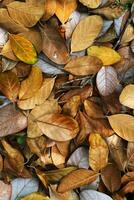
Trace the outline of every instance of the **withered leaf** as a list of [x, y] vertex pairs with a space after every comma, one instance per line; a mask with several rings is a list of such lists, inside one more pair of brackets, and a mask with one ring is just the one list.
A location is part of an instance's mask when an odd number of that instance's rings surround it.
[[127, 151], [127, 169], [132, 170], [134, 169], [134, 142], [128, 142]]
[[125, 185], [120, 191], [121, 195], [123, 195], [123, 196], [128, 193], [134, 193], [134, 181], [131, 181]]
[[115, 132], [118, 135], [125, 140], [132, 142], [134, 142], [134, 136], [133, 132], [134, 128], [134, 117], [130, 115], [126, 114], [115, 114], [117, 115], [112, 115], [108, 117], [109, 122], [112, 128]]
[[134, 40], [134, 29], [133, 25], [129, 24], [125, 30], [125, 31], [121, 40], [121, 44], [124, 44], [129, 42], [133, 40]]
[[2, 172], [3, 168], [3, 158], [1, 154], [0, 155], [0, 174]]
[[27, 126], [27, 119], [19, 110], [15, 109], [14, 105], [11, 104], [6, 106], [1, 109], [0, 110], [0, 126], [1, 134], [0, 132], [1, 137], [12, 134], [16, 133], [26, 128]]
[[89, 164], [91, 168], [95, 171], [98, 171], [104, 168], [108, 163], [108, 156], [109, 152], [107, 144], [103, 138], [102, 138], [100, 134], [96, 133], [91, 133], [89, 137], [89, 145], [90, 143], [89, 152]]
[[72, 38], [71, 47], [71, 51], [74, 52], [83, 50], [92, 45], [92, 44], [96, 38], [99, 34], [102, 28], [103, 24], [103, 20], [100, 16], [94, 15], [93, 16], [89, 16], [79, 22], [79, 23], [76, 27], [73, 33]]
[[121, 184], [124, 185], [131, 181], [134, 181], [134, 172], [132, 171], [130, 172], [128, 172], [122, 176], [121, 180]]
[[57, 4], [56, 0], [50, 0], [52, 1], [48, 0], [45, 0], [45, 7], [44, 12], [43, 19], [47, 20], [55, 14], [56, 10], [56, 4]]
[[83, 169], [78, 169], [73, 171], [63, 178], [58, 186], [58, 187], [57, 191], [61, 193], [63, 193], [69, 190], [78, 188], [84, 185], [86, 185], [90, 183], [91, 183], [97, 179], [98, 175], [97, 173], [91, 170]]
[[88, 189], [84, 190], [80, 193], [80, 200], [90, 200], [88, 199], [93, 200], [96, 198], [98, 200], [112, 200], [112, 198], [104, 193], [93, 190], [86, 190]]
[[43, 52], [49, 59], [58, 64], [66, 64], [69, 60], [69, 54], [64, 40], [58, 31], [54, 28], [50, 26], [46, 25], [45, 25], [43, 29], [41, 29], [43, 39], [42, 46], [43, 44], [42, 50]]
[[46, 176], [44, 172], [38, 169], [35, 169], [37, 175], [40, 180], [45, 187], [46, 188], [48, 188], [48, 185]]
[[20, 86], [19, 80], [17, 76], [13, 72], [9, 71], [1, 73], [0, 74], [0, 91], [9, 99], [13, 102], [15, 102], [17, 98], [19, 92]]
[[12, 188], [11, 184], [6, 184], [2, 181], [0, 179], [0, 199], [3, 200], [9, 200], [11, 198]]
[[11, 17], [16, 23], [24, 25], [26, 27], [31, 27], [35, 25], [40, 19], [43, 15], [44, 13], [44, 9], [42, 5], [38, 6], [35, 6], [31, 4], [28, 4], [24, 2], [14, 1], [16, 2], [13, 2], [7, 5], [7, 8], [9, 13]]
[[80, 0], [81, 3], [86, 6], [93, 9], [98, 7], [101, 3], [101, 0]]
[[37, 119], [37, 123], [39, 127], [44, 134], [51, 139], [58, 141], [67, 141], [73, 139], [78, 134], [79, 128], [77, 121], [70, 117], [62, 114], [46, 114], [48, 115], [44, 115], [44, 116]]
[[57, 167], [64, 164], [65, 162], [66, 157], [63, 155], [61, 153], [57, 147], [56, 145], [55, 145], [51, 147], [51, 156], [53, 164]]
[[50, 200], [50, 198], [49, 197], [44, 195], [45, 194], [37, 193], [31, 193], [31, 194], [20, 199], [21, 200], [38, 200], [36, 199], [41, 200]]
[[102, 66], [102, 64], [101, 60], [96, 57], [92, 56], [84, 56], [82, 57], [76, 58], [71, 60], [64, 68], [64, 70], [66, 70], [68, 72], [72, 73], [73, 75], [82, 76], [89, 75], [97, 73]]

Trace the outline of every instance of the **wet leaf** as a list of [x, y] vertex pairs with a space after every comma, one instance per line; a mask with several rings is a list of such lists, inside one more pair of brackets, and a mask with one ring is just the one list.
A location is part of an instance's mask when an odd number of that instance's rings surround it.
[[19, 92], [20, 86], [19, 80], [17, 76], [12, 72], [11, 71], [7, 71], [7, 72], [0, 73], [0, 90], [7, 98], [13, 102], [15, 102], [17, 98]]
[[19, 99], [23, 100], [26, 99], [33, 97], [40, 88], [42, 84], [43, 79], [41, 70], [37, 67], [32, 67], [31, 73], [30, 74], [28, 78], [23, 81], [22, 81], [19, 94]]
[[121, 58], [119, 54], [114, 50], [108, 47], [100, 46], [93, 46], [89, 47], [87, 51], [88, 51], [88, 55], [93, 56], [95, 56], [100, 59], [103, 63], [103, 65], [111, 65], [116, 63], [120, 61]]
[[109, 196], [103, 193], [93, 190], [85, 190], [81, 192], [80, 195], [80, 200], [89, 200], [90, 197], [90, 200], [96, 200], [94, 199], [99, 200], [111, 200], [113, 199]]
[[89, 145], [90, 143], [89, 152], [89, 164], [91, 168], [95, 171], [98, 171], [105, 167], [108, 163], [108, 156], [109, 152], [107, 144], [103, 138], [97, 133], [91, 133], [89, 137]]
[[14, 53], [18, 59], [25, 63], [30, 64], [35, 64], [35, 63], [37, 60], [37, 54], [35, 49], [32, 43], [24, 37], [23, 36], [15, 35], [11, 35], [10, 33], [10, 39], [11, 47]]
[[117, 135], [118, 135], [125, 140], [132, 142], [134, 142], [134, 136], [133, 132], [134, 126], [134, 117], [130, 115], [126, 114], [115, 114], [117, 115], [112, 115], [108, 117], [109, 122], [111, 126]]
[[80, 0], [81, 3], [86, 6], [93, 9], [98, 7], [101, 3], [101, 0]]
[[20, 199], [23, 200], [50, 200], [50, 198], [46, 196], [43, 195], [45, 194], [37, 193], [31, 193], [31, 194]]
[[98, 174], [95, 172], [91, 170], [83, 169], [79, 169], [74, 171], [73, 171], [63, 178], [58, 186], [58, 187], [57, 191], [61, 193], [63, 193], [72, 189], [75, 189], [80, 187], [81, 186], [86, 185], [92, 182], [97, 179]]
[[74, 52], [83, 50], [92, 45], [94, 41], [97, 37], [99, 34], [101, 30], [103, 25], [103, 21], [101, 17], [96, 15], [92, 15], [94, 16], [89, 16], [79, 22], [79, 23], [76, 27], [73, 33], [72, 38], [71, 47], [71, 51]]
[[96, 81], [97, 87], [99, 91], [102, 96], [107, 96], [114, 92], [114, 91], [116, 88], [119, 82], [118, 79], [116, 70], [113, 67], [109, 66], [107, 67], [102, 67], [98, 73], [97, 76]]
[[6, 184], [2, 181], [0, 179], [0, 199], [3, 200], [9, 200], [11, 196], [12, 190], [12, 189], [11, 185]]
[[130, 84], [126, 86], [121, 93], [119, 99], [121, 104], [123, 104], [123, 105], [128, 107], [134, 109], [134, 85]]

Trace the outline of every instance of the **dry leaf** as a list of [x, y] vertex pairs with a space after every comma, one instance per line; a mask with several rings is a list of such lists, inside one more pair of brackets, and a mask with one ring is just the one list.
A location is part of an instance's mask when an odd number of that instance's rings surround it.
[[80, 194], [80, 200], [90, 200], [88, 199], [92, 200], [96, 200], [94, 199], [99, 200], [111, 200], [113, 199], [109, 196], [103, 193], [93, 190], [83, 190]]
[[1, 28], [0, 29], [0, 47], [5, 45], [6, 42], [8, 38], [8, 33], [5, 29]]
[[78, 188], [84, 185], [88, 185], [87, 184], [91, 183], [97, 179], [98, 175], [97, 173], [91, 170], [83, 169], [80, 169], [73, 171], [67, 175], [63, 178], [58, 186], [58, 187], [57, 191], [61, 193], [63, 193], [70, 190]]
[[13, 52], [11, 46], [10, 41], [9, 39], [2, 49], [1, 54], [2, 55], [5, 57], [14, 61], [18, 61], [18, 59]]
[[130, 84], [126, 86], [122, 91], [119, 98], [121, 104], [123, 104], [123, 105], [128, 107], [134, 109], [134, 85]]
[[45, 5], [43, 19], [47, 20], [55, 14], [56, 10], [56, 4], [57, 4], [56, 0], [50, 0], [52, 1], [48, 0], [45, 0]]
[[101, 173], [101, 177], [103, 181], [103, 182], [109, 191], [113, 193], [119, 190], [119, 189], [121, 185], [121, 175], [120, 171], [115, 164], [109, 164], [103, 169], [102, 169]]
[[17, 98], [19, 92], [20, 86], [19, 80], [17, 76], [12, 72], [11, 71], [7, 71], [7, 72], [0, 73], [0, 91], [9, 99], [13, 102], [15, 102]]
[[121, 44], [124, 44], [129, 42], [133, 40], [134, 40], [134, 29], [133, 25], [129, 24], [125, 30], [124, 34], [123, 35], [121, 40]]
[[94, 16], [89, 16], [79, 22], [79, 23], [76, 27], [74, 31], [72, 36], [71, 49], [72, 52], [79, 51], [83, 50], [92, 45], [94, 41], [97, 37], [99, 34], [101, 30], [103, 25], [103, 21], [101, 17], [96, 15], [92, 15]]
[[11, 69], [15, 69], [15, 67], [17, 64], [17, 62], [15, 61], [13, 61], [3, 57], [2, 60], [2, 72], [8, 71], [8, 70], [12, 70], [12, 72], [14, 71]]
[[45, 78], [41, 87], [36, 93], [35, 95], [34, 93], [34, 96], [30, 98], [22, 100], [19, 100], [17, 103], [19, 108], [24, 109], [22, 110], [26, 110], [33, 109], [35, 106], [40, 105], [44, 102], [45, 102], [45, 101], [50, 95], [54, 86], [55, 80], [55, 78]]
[[107, 96], [114, 92], [114, 91], [116, 88], [119, 82], [118, 79], [116, 70], [113, 67], [109, 66], [107, 67], [102, 67], [98, 73], [97, 76], [96, 81], [97, 87], [99, 91], [102, 96]]
[[130, 172], [128, 172], [122, 176], [121, 180], [121, 184], [124, 185], [131, 181], [134, 181], [134, 171]]
[[69, 17], [76, 8], [77, 6], [77, 1], [75, 0], [57, 0], [56, 3], [56, 13], [55, 13], [57, 17], [58, 17], [62, 24], [63, 24], [67, 21]]
[[65, 163], [65, 161], [66, 157], [62, 155], [56, 145], [52, 147], [51, 150], [51, 156], [53, 164], [58, 168], [58, 167], [61, 168], [59, 166]]
[[128, 142], [127, 151], [127, 169], [132, 170], [133, 172], [134, 168], [134, 142]]
[[68, 116], [62, 115], [64, 114], [60, 114], [56, 113], [58, 114], [50, 114], [44, 115], [44, 116], [37, 119], [37, 123], [42, 132], [49, 138], [58, 141], [67, 141], [73, 139], [78, 134], [79, 128], [77, 121], [72, 118]]
[[0, 155], [0, 174], [3, 170], [3, 158], [1, 154]]
[[14, 2], [13, 2], [7, 5], [7, 8], [9, 13], [11, 17], [16, 23], [24, 25], [24, 27], [33, 27], [40, 19], [43, 15], [44, 13], [44, 9], [42, 5], [38, 6], [34, 6], [34, 5], [23, 2], [16, 1]]
[[111, 126], [117, 135], [118, 135], [125, 140], [132, 142], [134, 142], [134, 136], [133, 132], [134, 128], [134, 117], [130, 115], [126, 114], [115, 114], [117, 115], [112, 115], [108, 117], [109, 122]]
[[101, 0], [80, 0], [81, 3], [86, 6], [90, 8], [94, 9], [100, 6], [101, 2]]
[[107, 144], [103, 138], [102, 138], [100, 134], [96, 133], [91, 133], [89, 137], [89, 142], [90, 146], [89, 149], [89, 164], [90, 166], [94, 171], [98, 171], [105, 167], [108, 163], [108, 156], [109, 152]]
[[116, 51], [108, 47], [100, 46], [93, 46], [89, 47], [87, 51], [88, 53], [88, 55], [97, 57], [98, 58], [103, 62], [103, 65], [111, 65], [116, 63], [120, 61], [121, 57]]
[[0, 199], [3, 200], [9, 200], [11, 197], [12, 189], [11, 185], [6, 184], [2, 181], [0, 179]]
[[48, 189], [48, 184], [46, 176], [44, 172], [38, 169], [35, 169], [37, 175], [40, 180], [46, 189]]
[[42, 84], [43, 78], [41, 70], [37, 67], [32, 67], [31, 73], [30, 74], [28, 78], [23, 81], [22, 81], [19, 94], [19, 99], [23, 100], [26, 99], [33, 97], [40, 88]]
[[49, 200], [51, 199], [47, 196], [44, 196], [44, 194], [38, 193], [31, 193], [31, 194], [20, 199], [21, 200]]
[[15, 109], [15, 107], [11, 104], [6, 106], [1, 109], [0, 110], [0, 123], [1, 137], [12, 134], [16, 133], [26, 128], [27, 126], [27, 119], [19, 110]]
[[58, 31], [54, 28], [50, 26], [46, 25], [45, 24], [44, 29], [41, 29], [43, 39], [42, 44], [43, 45], [42, 50], [43, 52], [49, 59], [58, 64], [66, 64], [69, 60], [69, 56], [67, 48], [64, 40]]
[[77, 58], [71, 60], [64, 68], [64, 70], [68, 72], [74, 74], [72, 75], [83, 76], [94, 74], [97, 73], [102, 66], [102, 64], [101, 60], [93, 56], [85, 56]]
[[35, 49], [32, 43], [24, 37], [23, 36], [15, 35], [11, 35], [10, 33], [10, 39], [11, 47], [14, 53], [18, 59], [25, 63], [30, 64], [35, 64], [35, 63], [37, 60], [37, 54]]
[[133, 195], [134, 191], [134, 181], [131, 181], [125, 185], [120, 191], [120, 194], [123, 196], [125, 196], [125, 194], [132, 193]]

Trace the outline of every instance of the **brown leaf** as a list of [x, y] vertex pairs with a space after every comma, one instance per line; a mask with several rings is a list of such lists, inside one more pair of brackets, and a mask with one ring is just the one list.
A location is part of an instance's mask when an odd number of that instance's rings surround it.
[[40, 19], [42, 17], [44, 13], [44, 9], [42, 5], [38, 6], [34, 6], [34, 5], [23, 2], [16, 1], [14, 2], [13, 2], [7, 5], [7, 8], [9, 13], [11, 17], [16, 23], [24, 25], [26, 27], [33, 27]]
[[98, 7], [99, 7], [100, 3], [101, 5], [101, 0], [80, 0], [81, 3], [86, 6], [90, 8], [94, 9]]
[[32, 67], [31, 73], [30, 74], [28, 78], [23, 81], [22, 81], [20, 90], [19, 95], [19, 99], [23, 100], [26, 99], [33, 97], [40, 88], [42, 84], [43, 79], [41, 70], [37, 67]]
[[0, 123], [1, 137], [12, 134], [16, 133], [26, 128], [27, 126], [27, 119], [20, 111], [15, 109], [14, 105], [11, 104], [6, 106], [1, 109], [0, 110]]
[[101, 173], [101, 177], [103, 181], [103, 182], [109, 191], [113, 193], [114, 192], [118, 191], [121, 185], [121, 175], [120, 171], [115, 164], [109, 164], [103, 169], [102, 169]]
[[12, 186], [4, 183], [4, 182], [0, 180], [0, 199], [3, 200], [9, 200], [11, 197], [12, 190]]
[[18, 59], [14, 54], [11, 47], [10, 40], [8, 40], [6, 44], [4, 46], [1, 52], [1, 56], [2, 55], [5, 57], [14, 61], [18, 61]]
[[134, 128], [134, 117], [130, 115], [126, 114], [115, 114], [117, 115], [112, 115], [108, 117], [109, 122], [111, 126], [117, 135], [118, 135], [122, 138], [128, 141], [133, 142], [134, 142], [134, 136], [133, 132]]
[[125, 185], [120, 191], [121, 195], [125, 196], [123, 195], [130, 193], [134, 193], [134, 181], [131, 181]]
[[121, 180], [121, 184], [124, 185], [130, 182], [130, 181], [134, 181], [134, 171], [130, 172], [128, 172], [122, 176]]
[[56, 145], [52, 147], [51, 150], [51, 155], [53, 163], [58, 169], [58, 167], [61, 168], [59, 166], [64, 164], [65, 162], [66, 157], [62, 155]]
[[82, 56], [84, 57], [75, 58], [70, 61], [64, 68], [64, 70], [77, 76], [84, 76], [94, 74], [96, 74], [102, 66], [102, 64], [101, 60], [96, 57], [92, 56]]
[[127, 160], [128, 158], [127, 163], [127, 169], [132, 170], [134, 170], [134, 142], [128, 142], [127, 151]]
[[79, 130], [79, 127], [77, 121], [72, 118], [68, 116], [62, 115], [64, 114], [60, 114], [56, 113], [58, 114], [49, 114], [45, 115], [42, 117], [38, 118], [37, 123], [39, 127], [44, 134], [51, 139], [58, 141], [67, 141], [73, 139], [77, 134]]
[[108, 156], [109, 152], [107, 144], [103, 138], [97, 133], [91, 133], [89, 137], [89, 146], [90, 144], [89, 151], [89, 164], [91, 168], [95, 171], [98, 171], [104, 168], [108, 163]]
[[75, 0], [63, 0], [65, 1], [61, 0], [57, 0], [56, 3], [56, 13], [55, 13], [57, 17], [58, 17], [62, 24], [63, 24], [67, 21], [69, 17], [76, 8], [77, 6], [77, 1]]
[[3, 158], [1, 154], [0, 155], [0, 174], [3, 170]]
[[86, 185], [91, 183], [97, 179], [98, 175], [97, 173], [91, 170], [83, 169], [80, 169], [76, 170], [70, 173], [62, 179], [59, 185], [58, 186], [58, 187], [57, 191], [61, 193], [67, 192], [67, 191], [81, 187], [81, 186]]
[[15, 68], [12, 69], [12, 73], [13, 72], [20, 78], [24, 78], [28, 77], [31, 71], [31, 65], [25, 64], [27, 63], [18, 62], [15, 67]]
[[6, 140], [2, 139], [1, 142], [7, 154], [8, 158], [9, 161], [12, 167], [18, 171], [16, 172], [22, 172], [24, 168], [24, 158], [22, 154], [16, 149], [11, 146]]
[[70, 141], [67, 141], [63, 142], [56, 142], [56, 145], [59, 151], [63, 156], [67, 157], [69, 152], [68, 153], [69, 149]]
[[94, 16], [89, 16], [79, 22], [79, 23], [76, 27], [74, 31], [72, 36], [71, 47], [71, 51], [74, 52], [83, 50], [92, 45], [94, 41], [99, 34], [101, 30], [103, 25], [103, 21], [101, 17], [96, 15], [92, 15]]
[[133, 40], [134, 40], [134, 29], [133, 25], [129, 24], [126, 28], [121, 40], [121, 44], [124, 44], [129, 42]]
[[47, 178], [44, 172], [38, 169], [35, 169], [36, 173], [38, 177], [41, 181], [42, 183], [45, 187], [46, 188], [48, 188], [48, 185]]
[[0, 91], [9, 99], [13, 102], [15, 102], [17, 98], [19, 92], [20, 86], [19, 80], [17, 76], [12, 72], [10, 71], [5, 71], [7, 72], [0, 73]]
[[42, 34], [43, 41], [42, 44], [43, 45], [42, 50], [43, 52], [49, 59], [58, 64], [66, 64], [68, 62], [69, 58], [69, 56], [67, 48], [65, 44], [65, 42], [58, 31], [54, 28], [50, 26], [46, 25], [45, 24], [44, 29], [41, 30]]

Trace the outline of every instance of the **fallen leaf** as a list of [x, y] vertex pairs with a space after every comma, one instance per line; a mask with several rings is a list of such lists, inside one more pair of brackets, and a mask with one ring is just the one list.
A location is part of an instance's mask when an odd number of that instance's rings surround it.
[[20, 199], [21, 200], [38, 200], [36, 199], [41, 200], [49, 200], [51, 199], [47, 196], [44, 196], [44, 194], [38, 193], [31, 193], [31, 194]]
[[103, 138], [102, 138], [100, 134], [96, 133], [91, 133], [89, 137], [89, 146], [90, 144], [89, 151], [89, 164], [91, 168], [95, 171], [98, 171], [104, 168], [108, 163], [108, 156], [109, 152], [107, 144]]
[[15, 109], [14, 105], [10, 104], [0, 109], [0, 123], [1, 137], [16, 133], [26, 128], [27, 126], [27, 119], [19, 110]]
[[50, 0], [52, 1], [46, 0], [45, 3], [44, 8], [44, 12], [43, 19], [46, 20], [50, 19], [50, 17], [51, 17], [55, 14], [56, 10], [56, 6], [57, 2], [56, 0]]
[[22, 197], [27, 195], [33, 192], [37, 192], [38, 191], [39, 183], [37, 180], [38, 179], [33, 178], [29, 179], [17, 178], [15, 179], [11, 182], [12, 186], [12, 191], [11, 200], [20, 200], [21, 197], [22, 199]]
[[35, 64], [35, 63], [37, 60], [37, 54], [35, 49], [32, 43], [24, 37], [23, 36], [15, 35], [11, 35], [10, 33], [10, 39], [11, 47], [14, 53], [18, 59], [25, 63], [30, 64]]
[[132, 170], [134, 169], [134, 142], [128, 142], [127, 149], [127, 169]]
[[94, 74], [97, 73], [102, 66], [102, 64], [101, 60], [93, 56], [85, 56], [77, 58], [71, 60], [64, 68], [64, 70], [68, 72], [74, 74], [72, 75], [83, 76]]
[[88, 55], [97, 57], [98, 58], [103, 62], [103, 65], [112, 65], [120, 61], [121, 57], [120, 57], [119, 53], [118, 53], [114, 50], [108, 47], [100, 46], [93, 46], [89, 47], [87, 51], [88, 53]]
[[115, 132], [118, 135], [125, 140], [132, 142], [134, 142], [134, 136], [133, 132], [134, 128], [134, 117], [130, 115], [126, 114], [115, 114], [117, 115], [112, 115], [108, 117], [109, 122], [112, 128]]
[[94, 9], [100, 6], [101, 2], [101, 0], [80, 0], [81, 3], [86, 6], [90, 8]]
[[56, 145], [58, 149], [62, 156], [63, 155], [65, 157], [67, 157], [69, 152], [68, 152], [70, 145], [70, 141], [67, 141], [63, 142], [56, 142]]
[[23, 100], [26, 99], [33, 97], [36, 93], [41, 87], [43, 79], [42, 73], [40, 69], [37, 67], [32, 67], [31, 73], [30, 74], [28, 78], [23, 81], [22, 81], [19, 93], [19, 99]]
[[131, 44], [131, 49], [134, 54], [134, 39]]
[[109, 66], [107, 67], [102, 67], [98, 73], [97, 76], [96, 81], [97, 87], [99, 91], [99, 93], [103, 96], [107, 96], [114, 92], [114, 91], [116, 88], [119, 82], [118, 79], [116, 70], [113, 67]]
[[19, 92], [20, 86], [19, 80], [17, 76], [12, 72], [11, 71], [7, 71], [7, 72], [0, 73], [0, 90], [7, 98], [13, 102], [15, 102], [17, 98]]
[[8, 38], [8, 34], [6, 30], [2, 28], [0, 28], [0, 46], [4, 46]]
[[108, 164], [105, 168], [101, 170], [101, 177], [103, 182], [109, 191], [113, 193], [119, 190], [121, 185], [121, 175], [120, 171], [115, 164]]
[[2, 72], [9, 71], [7, 70], [12, 70], [14, 68], [16, 68], [14, 67], [18, 64], [16, 63], [18, 62], [10, 60], [3, 57], [2, 60]]
[[25, 63], [21, 62], [17, 62], [16, 66], [14, 66], [16, 67], [12, 69], [12, 73], [13, 72], [19, 77], [17, 78], [23, 79], [28, 77], [31, 71], [31, 67], [32, 69], [31, 65], [29, 65]]
[[124, 196], [129, 193], [132, 193], [133, 195], [134, 191], [134, 181], [131, 181], [125, 185], [120, 191], [120, 194]]
[[92, 200], [96, 200], [94, 199], [99, 200], [111, 200], [113, 199], [109, 196], [103, 193], [93, 190], [85, 190], [81, 192], [80, 195], [80, 200], [90, 200], [88, 199]]
[[43, 29], [41, 29], [43, 39], [42, 44], [43, 45], [42, 50], [43, 52], [49, 59], [58, 64], [66, 64], [69, 60], [69, 54], [64, 40], [61, 36], [59, 32], [52, 27], [47, 25], [45, 25]]
[[83, 50], [92, 45], [94, 41], [97, 37], [99, 34], [101, 30], [103, 25], [103, 21], [101, 17], [96, 15], [92, 15], [94, 16], [89, 16], [79, 22], [79, 23], [76, 27], [73, 33], [72, 37], [71, 48], [71, 52], [74, 52]]
[[0, 199], [3, 200], [10, 200], [11, 197], [12, 189], [11, 185], [6, 184], [2, 181], [0, 179]]
[[123, 35], [121, 40], [121, 44], [124, 44], [129, 42], [133, 40], [134, 40], [134, 29], [133, 25], [129, 24], [125, 30], [124, 34]]
[[0, 174], [3, 170], [3, 158], [1, 154], [0, 155]]
[[53, 164], [58, 168], [59, 166], [64, 164], [65, 162], [66, 157], [60, 153], [60, 152], [56, 145], [55, 145], [51, 147], [51, 156]]
[[134, 181], [134, 172], [132, 171], [130, 172], [128, 172], [122, 176], [121, 180], [121, 184], [124, 185], [130, 182], [130, 181]]
[[38, 6], [34, 6], [34, 5], [23, 2], [16, 1], [14, 2], [13, 2], [7, 5], [8, 13], [9, 11], [10, 16], [16, 23], [24, 25], [24, 27], [33, 27], [40, 19], [43, 15], [44, 13], [44, 9], [42, 5]]
[[130, 84], [126, 86], [122, 91], [119, 98], [121, 104], [123, 104], [123, 105], [128, 107], [134, 109], [134, 85]]
[[63, 0], [65, 1], [61, 0], [57, 0], [56, 3], [56, 11], [55, 13], [57, 17], [58, 17], [62, 24], [64, 24], [68, 19], [72, 12], [76, 9], [77, 5], [77, 1], [75, 0]]
[[58, 141], [67, 141], [73, 139], [77, 134], [79, 130], [79, 127], [77, 121], [70, 117], [62, 114], [47, 114], [42, 117], [38, 118], [37, 123], [42, 132], [49, 138]]
[[79, 170], [75, 170], [70, 173], [63, 178], [59, 184], [57, 190], [59, 193], [63, 193], [72, 189], [75, 189], [80, 187], [81, 186], [86, 185], [96, 180], [96, 179], [98, 175], [97, 173], [91, 170], [83, 169], [77, 169]]

